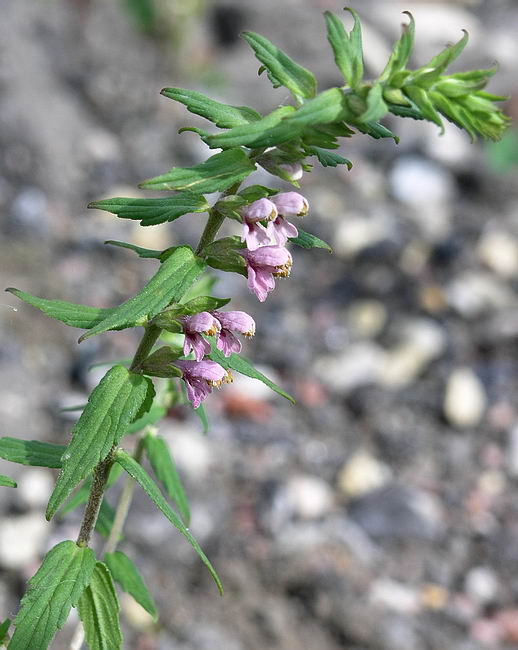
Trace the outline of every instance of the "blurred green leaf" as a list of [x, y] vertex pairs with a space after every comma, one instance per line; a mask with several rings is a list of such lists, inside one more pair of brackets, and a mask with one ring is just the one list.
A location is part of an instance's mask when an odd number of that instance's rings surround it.
[[386, 66], [378, 81], [388, 81], [391, 86], [391, 81], [395, 73], [404, 70], [412, 53], [415, 35], [415, 23], [412, 14], [408, 11], [402, 12], [410, 18], [409, 24], [403, 24], [402, 29], [402, 34], [400, 38], [394, 46], [392, 53]]
[[311, 234], [306, 232], [299, 228], [298, 228], [298, 236], [294, 238], [289, 238], [289, 241], [301, 247], [306, 249], [317, 248], [322, 248], [332, 252], [331, 246], [321, 239]]
[[53, 468], [62, 468], [61, 457], [66, 450], [66, 446], [36, 441], [29, 441], [11, 437], [4, 437], [0, 439], [0, 457], [8, 461], [29, 466], [37, 466]]
[[106, 554], [104, 559], [114, 580], [119, 584], [123, 591], [129, 594], [152, 616], [155, 623], [158, 618], [158, 612], [153, 598], [147, 588], [137, 568], [130, 558], [120, 551]]
[[333, 50], [335, 61], [337, 66], [343, 74], [345, 80], [351, 88], [357, 88], [363, 77], [363, 56], [361, 26], [360, 20], [358, 15], [353, 9], [345, 8], [352, 14], [354, 21], [354, 25], [349, 35], [346, 31], [342, 20], [337, 16], [331, 12], [327, 11], [324, 13], [327, 26], [327, 38]]
[[317, 156], [320, 163], [323, 167], [329, 167], [327, 166], [335, 167], [338, 165], [344, 164], [348, 167], [349, 171], [353, 165], [351, 161], [334, 152], [327, 151], [318, 147], [313, 146], [309, 148], [309, 152], [313, 155]]
[[12, 479], [4, 475], [0, 475], [0, 487], [7, 487], [16, 488], [17, 486], [17, 482]]

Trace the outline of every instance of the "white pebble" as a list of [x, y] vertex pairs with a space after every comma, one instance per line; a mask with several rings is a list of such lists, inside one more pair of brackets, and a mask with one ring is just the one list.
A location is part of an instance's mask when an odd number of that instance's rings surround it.
[[456, 369], [450, 376], [447, 382], [444, 403], [444, 413], [449, 422], [453, 425], [459, 428], [465, 428], [475, 426], [480, 423], [485, 411], [487, 404], [487, 398], [483, 385], [474, 372], [468, 367]]

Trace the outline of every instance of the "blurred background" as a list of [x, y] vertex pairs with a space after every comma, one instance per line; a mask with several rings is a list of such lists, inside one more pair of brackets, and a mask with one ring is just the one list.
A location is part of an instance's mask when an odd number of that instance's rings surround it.
[[[192, 529], [221, 575], [227, 592], [222, 599], [193, 551], [141, 493], [137, 493], [121, 548], [136, 561], [158, 602], [161, 618], [156, 626], [131, 598], [121, 595], [126, 648], [138, 650], [470, 650], [518, 647], [518, 416], [517, 408], [518, 134], [512, 128], [499, 145], [471, 144], [467, 135], [449, 127], [442, 138], [435, 126], [392, 118], [386, 124], [402, 137], [399, 145], [358, 136], [346, 142], [342, 152], [355, 163], [352, 170], [315, 168], [301, 183], [311, 208], [303, 227], [330, 242], [335, 252], [296, 250], [292, 278], [280, 282], [263, 306], [248, 294], [243, 277], [226, 274], [216, 290], [256, 317], [257, 335], [243, 351], [299, 400], [296, 409], [254, 380], [238, 380], [207, 400], [210, 434], [203, 436], [197, 417], [187, 407], [173, 411], [159, 428], [170, 443], [192, 504]], [[138, 196], [137, 182], [178, 166], [202, 162], [209, 152], [193, 133], [176, 134], [178, 127], [207, 124], [158, 93], [163, 86], [191, 87], [228, 103], [250, 105], [265, 113], [289, 99], [284, 89], [273, 91], [239, 33], [244, 28], [262, 33], [316, 73], [322, 90], [341, 81], [325, 37], [322, 10], [341, 11], [342, 1], [322, 0], [3, 0], [0, 27], [0, 282], [42, 296], [101, 306], [116, 306], [140, 288], [155, 269], [154, 260], [140, 260], [131, 252], [102, 245], [109, 238], [156, 249], [196, 240], [205, 217], [195, 214], [168, 225], [147, 228], [86, 208], [88, 201], [115, 196]], [[139, 332], [107, 333], [76, 347], [78, 334], [4, 293], [0, 306], [0, 435], [65, 443], [76, 416], [59, 409], [83, 402], [106, 369], [88, 370], [93, 362], [132, 355]], [[467, 29], [472, 40], [455, 69], [500, 65], [489, 91], [510, 96], [506, 111], [517, 116], [518, 2], [511, 0], [472, 0], [441, 2], [350, 0], [362, 16], [368, 75], [379, 73], [400, 30], [403, 9], [413, 11], [418, 26], [414, 64], [421, 64]], [[55, 478], [53, 471], [0, 463], [0, 471], [18, 479], [18, 490], [2, 489], [0, 503], [0, 621], [16, 613], [18, 601], [43, 554], [59, 540], [77, 537], [80, 509], [49, 525], [42, 515]], [[54, 648], [67, 648], [75, 626], [73, 618], [56, 637]], [[253, 181], [290, 189], [265, 173]]]

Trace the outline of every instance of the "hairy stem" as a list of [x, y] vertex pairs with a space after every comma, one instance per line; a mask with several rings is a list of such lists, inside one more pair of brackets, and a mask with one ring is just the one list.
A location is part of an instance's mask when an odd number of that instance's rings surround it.
[[113, 448], [106, 458], [97, 465], [94, 471], [92, 485], [88, 501], [85, 509], [82, 523], [78, 537], [76, 542], [78, 546], [88, 546], [90, 538], [96, 523], [111, 468], [113, 464]]

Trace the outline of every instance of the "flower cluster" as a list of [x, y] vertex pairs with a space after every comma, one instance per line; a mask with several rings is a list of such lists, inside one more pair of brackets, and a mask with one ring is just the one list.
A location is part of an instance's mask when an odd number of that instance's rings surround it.
[[241, 212], [243, 224], [242, 241], [246, 243], [247, 248], [240, 251], [247, 264], [248, 288], [263, 303], [266, 299], [268, 293], [275, 288], [275, 277], [288, 277], [293, 261], [291, 255], [286, 247], [288, 239], [297, 237], [298, 233], [296, 226], [287, 219], [288, 217], [303, 216], [308, 212], [309, 206], [306, 198], [296, 192], [283, 192], [269, 198], [261, 198], [244, 207]]
[[252, 337], [255, 333], [255, 321], [250, 315], [243, 311], [211, 312], [206, 311], [190, 316], [182, 316], [181, 321], [185, 337], [183, 351], [185, 357], [194, 351], [195, 360], [179, 360], [174, 363], [182, 372], [182, 378], [185, 382], [188, 398], [196, 409], [211, 392], [213, 387], [219, 387], [224, 383], [229, 383], [233, 380], [231, 374], [216, 362], [205, 358], [211, 351], [211, 345], [205, 337], [216, 336], [216, 347], [222, 351], [225, 357], [241, 352], [242, 344], [234, 333], [239, 333], [247, 337]]

